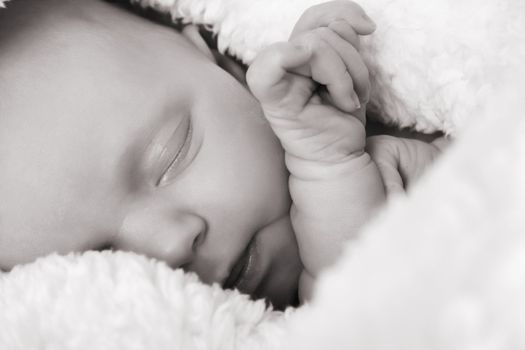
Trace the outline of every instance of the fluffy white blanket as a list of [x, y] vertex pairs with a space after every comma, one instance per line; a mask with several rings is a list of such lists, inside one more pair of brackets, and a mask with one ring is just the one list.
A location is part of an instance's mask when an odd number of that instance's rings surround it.
[[[525, 120], [524, 116], [525, 54], [525, 2], [518, 0], [488, 0], [482, 3], [471, 0], [362, 0], [362, 4], [378, 24], [378, 32], [364, 44], [374, 83], [373, 107], [390, 121], [428, 131], [439, 129], [451, 133], [461, 132], [457, 141], [407, 196], [393, 199], [377, 219], [364, 230], [360, 240], [349, 245], [337, 265], [323, 276], [311, 305], [278, 313], [240, 294], [201, 284], [196, 277], [168, 269], [166, 265], [128, 253], [89, 253], [64, 257], [50, 256], [0, 275], [0, 349], [123, 349], [218, 349], [247, 348], [317, 349], [325, 347], [355, 349], [525, 349], [525, 214]], [[264, 44], [285, 38], [301, 12], [314, 0], [178, 0], [150, 0], [156, 7], [191, 21], [208, 24], [218, 32], [220, 45], [248, 61]]]

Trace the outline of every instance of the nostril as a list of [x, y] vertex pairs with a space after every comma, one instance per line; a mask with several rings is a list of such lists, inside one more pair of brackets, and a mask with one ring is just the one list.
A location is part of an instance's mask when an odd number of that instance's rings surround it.
[[112, 242], [104, 242], [100, 244], [91, 249], [92, 250], [101, 252], [104, 251], [111, 251], [115, 250], [114, 246]]
[[174, 268], [179, 268], [184, 270], [186, 272], [192, 271], [190, 269], [190, 263], [188, 262], [189, 263], [185, 263], [180, 265]]

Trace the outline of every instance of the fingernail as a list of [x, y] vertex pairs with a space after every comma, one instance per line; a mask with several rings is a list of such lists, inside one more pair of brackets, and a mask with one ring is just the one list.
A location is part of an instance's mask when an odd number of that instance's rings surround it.
[[376, 28], [376, 23], [365, 13], [363, 13], [362, 18], [363, 18], [367, 21], [375, 28]]
[[353, 101], [356, 108], [356, 109], [360, 109], [361, 107], [360, 101], [359, 98], [355, 92], [356, 91], [353, 91], [351, 96], [352, 100]]

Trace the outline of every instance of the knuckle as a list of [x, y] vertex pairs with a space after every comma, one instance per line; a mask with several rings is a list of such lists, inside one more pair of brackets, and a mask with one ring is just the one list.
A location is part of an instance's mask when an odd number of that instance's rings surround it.
[[308, 8], [304, 11], [300, 18], [300, 21], [312, 22], [317, 20], [316, 19], [322, 14], [322, 7], [320, 7], [324, 4], [319, 4], [321, 5], [315, 5]]
[[328, 24], [328, 28], [329, 28], [333, 31], [338, 31], [343, 33], [348, 36], [352, 35], [353, 36], [357, 36], [357, 35], [352, 27], [347, 21], [340, 19], [336, 19]]
[[327, 32], [332, 31], [327, 27], [322, 26], [324, 27], [319, 27], [315, 29], [314, 28], [314, 32], [315, 32], [322, 36], [323, 35], [327, 34]]
[[283, 49], [282, 51], [281, 45], [277, 44], [274, 44], [269, 47], [265, 51], [263, 55], [264, 60], [264, 64], [271, 68], [280, 66], [283, 60], [284, 56]]
[[275, 51], [270, 52], [267, 57], [268, 63], [271, 66], [279, 66], [281, 62], [283, 57], [281, 52], [275, 50]]
[[319, 28], [316, 29], [311, 31], [305, 34], [304, 39], [314, 51], [316, 51], [325, 47], [327, 45], [326, 44], [322, 38], [321, 35], [318, 30]]
[[362, 10], [361, 9], [361, 8], [356, 2], [348, 0], [335, 0], [338, 1], [342, 9], [353, 12]]
[[326, 38], [334, 34], [333, 30], [331, 28], [322, 26], [324, 27], [315, 28], [317, 29], [313, 30], [316, 32], [320, 39], [322, 38]]

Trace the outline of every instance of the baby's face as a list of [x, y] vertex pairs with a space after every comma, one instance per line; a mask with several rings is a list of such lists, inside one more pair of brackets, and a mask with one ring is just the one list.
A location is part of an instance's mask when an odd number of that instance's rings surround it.
[[[53, 13], [19, 30], [15, 41], [7, 43], [7, 37], [1, 38], [0, 63], [0, 163], [0, 267], [7, 269], [53, 252], [63, 253], [108, 247], [135, 252], [166, 261], [169, 265], [197, 272], [204, 281], [234, 285], [249, 293], [268, 297], [278, 304], [288, 303], [294, 295], [301, 266], [289, 218], [290, 202], [282, 149], [262, 116], [258, 103], [239, 83], [200, 52], [183, 36], [171, 29], [162, 27], [97, 1], [62, 2]], [[24, 11], [16, 0], [9, 11], [11, 16]], [[72, 20], [70, 11], [81, 14]]]

